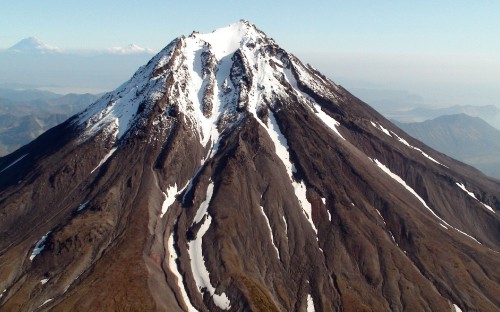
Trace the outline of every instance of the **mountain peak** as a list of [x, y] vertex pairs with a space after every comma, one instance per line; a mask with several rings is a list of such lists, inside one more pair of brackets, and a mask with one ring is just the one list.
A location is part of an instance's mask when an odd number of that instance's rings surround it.
[[113, 47], [106, 49], [105, 48], [105, 52], [113, 54], [121, 55], [138, 54], [144, 53], [147, 54], [154, 54], [157, 52], [150, 48], [144, 48], [136, 44], [132, 43], [128, 45], [123, 47]]
[[[180, 37], [172, 42], [152, 59], [148, 64], [137, 71], [131, 80], [96, 103], [80, 116], [79, 123], [86, 125], [89, 134], [95, 133], [104, 127], [118, 128], [117, 139], [121, 138], [141, 116], [130, 113], [137, 110], [138, 106], [153, 102], [156, 98], [175, 95], [175, 108], [189, 120], [203, 147], [211, 141], [211, 147], [215, 146], [220, 134], [225, 128], [230, 127], [249, 114], [266, 124], [268, 119], [256, 117], [260, 114], [267, 114], [267, 106], [288, 106], [282, 101], [276, 101], [281, 96], [293, 96], [299, 99], [301, 104], [311, 109], [329, 124], [330, 128], [340, 135], [336, 128], [339, 124], [331, 117], [323, 113], [317, 103], [312, 103], [310, 97], [301, 90], [314, 90], [323, 97], [335, 101], [334, 90], [339, 89], [336, 85], [314, 70], [302, 64], [296, 57], [282, 49], [252, 24], [246, 21], [240, 21], [206, 34], [194, 32], [187, 37]], [[164, 88], [167, 80], [171, 80], [168, 87]]]
[[53, 53], [62, 51], [60, 48], [48, 45], [43, 42], [35, 37], [28, 37], [23, 39], [8, 49], [10, 51], [16, 52], [31, 53]]
[[500, 184], [418, 142], [382, 117], [373, 109], [282, 48], [249, 23], [241, 21], [207, 34], [194, 33], [174, 40], [116, 90], [105, 95], [86, 110], [37, 138], [33, 143], [0, 160], [0, 277], [0, 289], [6, 289], [0, 301], [1, 310], [84, 310], [255, 311], [400, 311], [410, 306], [414, 311], [451, 311], [453, 305], [467, 311], [495, 311], [499, 310], [500, 242]]
[[210, 33], [202, 33], [194, 32], [187, 38], [198, 39], [210, 44], [211, 47], [216, 57], [220, 59], [233, 53], [245, 43], [251, 41], [255, 41], [260, 38], [261, 39], [266, 38], [266, 35], [249, 22], [245, 20], [240, 20], [240, 21], [229, 25], [225, 27], [219, 28]]

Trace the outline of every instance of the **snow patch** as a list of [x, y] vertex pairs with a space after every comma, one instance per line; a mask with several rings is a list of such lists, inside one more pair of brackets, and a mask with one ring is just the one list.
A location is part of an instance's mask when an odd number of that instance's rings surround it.
[[41, 307], [50, 302], [54, 299], [53, 298], [49, 298], [51, 299], [48, 299], [42, 303], [39, 307]]
[[484, 207], [492, 212], [495, 212], [492, 207], [482, 202], [476, 197], [474, 193], [467, 190], [464, 184], [456, 182], [456, 185], [469, 195], [469, 196], [473, 198], [483, 205]]
[[49, 232], [42, 236], [40, 240], [37, 241], [33, 250], [30, 256], [30, 261], [33, 261], [34, 258], [44, 250], [45, 246], [45, 242], [48, 236], [51, 232], [50, 230]]
[[332, 117], [324, 112], [320, 106], [316, 103], [314, 103], [314, 107], [316, 111], [316, 115], [335, 133], [340, 137], [345, 140], [345, 139], [340, 133], [338, 129], [340, 125], [340, 123]]
[[47, 278], [40, 280], [40, 282], [43, 286], [44, 285], [50, 280]]
[[270, 235], [271, 241], [276, 251], [278, 257], [280, 260], [280, 254], [278, 249], [274, 241], [273, 233], [272, 230], [269, 218], [267, 216], [265, 213], [264, 208], [261, 206], [260, 205], [261, 212], [265, 219], [267, 224]]
[[205, 289], [210, 293], [215, 304], [220, 308], [224, 310], [228, 310], [231, 307], [229, 299], [224, 292], [219, 295], [215, 293], [216, 289], [211, 284], [208, 270], [205, 264], [202, 248], [202, 238], [208, 230], [211, 224], [212, 218], [207, 212], [213, 193], [213, 181], [207, 186], [207, 193], [205, 201], [201, 203], [194, 220], [192, 224], [202, 222], [195, 239], [189, 242], [188, 243], [188, 251], [191, 261], [191, 267], [196, 285], [202, 296]]
[[434, 212], [426, 203], [411, 187], [406, 184], [406, 182], [397, 175], [391, 172], [389, 168], [388, 168], [377, 160], [377, 159], [372, 160], [377, 164], [377, 166], [383, 170], [385, 172], [391, 177], [403, 186], [421, 202], [432, 214], [434, 216], [443, 223], [444, 223], [445, 226], [450, 227], [456, 230], [460, 233], [467, 236], [475, 241], [480, 244], [481, 244], [479, 241], [472, 236], [459, 229], [452, 226], [445, 221], [435, 213]]
[[[306, 196], [306, 187], [302, 180], [300, 183], [296, 182], [292, 182], [295, 192], [295, 193], [303, 210], [304, 215], [305, 215], [307, 220], [311, 225], [312, 228], [316, 234], [318, 232], [312, 218], [312, 207]], [[319, 238], [316, 236], [317, 240]]]
[[307, 296], [307, 312], [315, 312], [314, 304], [312, 296], [309, 293]]
[[427, 154], [419, 148], [415, 147], [411, 145], [404, 139], [400, 137], [395, 133], [391, 131], [391, 132], [398, 140], [400, 142], [408, 147], [417, 151], [421, 153], [423, 156], [436, 163], [447, 168], [449, 168], [448, 167], [442, 164]]
[[455, 304], [453, 304], [454, 311], [457, 312], [462, 312], [462, 310]]
[[0, 171], [0, 173], [1, 173], [8, 169], [20, 161], [28, 155], [30, 153], [26, 153], [28, 154], [25, 154], [20, 157]]
[[178, 255], [175, 249], [174, 242], [174, 234], [173, 231], [169, 237], [168, 241], [169, 263], [168, 261], [170, 271], [174, 274], [177, 279], [177, 284], [179, 288], [182, 298], [188, 309], [188, 312], [197, 312], [198, 310], [193, 306], [187, 293], [185, 288], [182, 274], [180, 274], [177, 264]]
[[207, 191], [205, 199], [200, 205], [192, 224], [198, 223], [207, 215], [208, 215], [207, 211], [209, 207], [210, 202], [213, 195], [214, 183], [210, 182], [207, 188]]
[[378, 214], [382, 220], [384, 224], [385, 225], [386, 225], [386, 221], [385, 220], [378, 209], [375, 209]]
[[265, 129], [268, 129], [268, 133], [272, 140], [275, 146], [276, 154], [281, 160], [285, 166], [297, 198], [305, 216], [307, 220], [311, 225], [317, 235], [317, 230], [312, 219], [312, 209], [311, 205], [307, 199], [306, 194], [306, 187], [302, 180], [300, 183], [294, 180], [293, 175], [294, 167], [290, 160], [290, 156], [289, 156], [287, 140], [281, 132], [278, 125], [273, 113], [271, 111], [269, 114], [269, 126]]
[[78, 206], [77, 211], [78, 212], [79, 212], [85, 209], [85, 207], [86, 209], [89, 203], [89, 200], [86, 201]]
[[177, 189], [177, 185], [175, 182], [174, 186], [170, 187], [167, 189], [167, 193], [163, 192], [162, 192], [164, 196], [164, 202], [163, 200], [160, 217], [161, 219], [165, 214], [170, 206], [174, 203], [176, 199]]
[[379, 124], [381, 123], [376, 123], [372, 121], [371, 122], [371, 123], [373, 126], [374, 127], [381, 131], [390, 137], [392, 137], [392, 136], [389, 131], [390, 130], [388, 130], [381, 125]]
[[428, 209], [435, 216], [440, 219], [440, 217], [435, 214], [429, 207], [425, 201], [409, 186], [406, 183], [403, 179], [396, 174], [395, 174], [387, 167], [379, 161], [376, 159], [372, 160], [376, 163], [376, 165], [392, 178], [399, 183], [404, 187], [422, 203], [424, 207]]
[[91, 172], [91, 174], [101, 166], [114, 154], [117, 149], [117, 147], [113, 147], [104, 157], [100, 162]]

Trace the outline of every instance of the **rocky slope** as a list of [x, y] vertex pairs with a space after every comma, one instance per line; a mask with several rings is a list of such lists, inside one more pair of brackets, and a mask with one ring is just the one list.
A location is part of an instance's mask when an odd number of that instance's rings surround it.
[[177, 38], [117, 90], [107, 94], [83, 112], [41, 135], [38, 139], [0, 160], [0, 288], [5, 289], [0, 300], [1, 310], [42, 311], [366, 311], [498, 311], [500, 307], [500, 217], [500, 185], [474, 169], [433, 150], [405, 134], [364, 103], [280, 47], [252, 24], [242, 21], [208, 34], [193, 33], [189, 36]]

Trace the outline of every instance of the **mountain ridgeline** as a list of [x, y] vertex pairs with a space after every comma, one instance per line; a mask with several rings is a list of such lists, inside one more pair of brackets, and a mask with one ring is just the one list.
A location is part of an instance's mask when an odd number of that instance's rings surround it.
[[108, 93], [86, 109], [0, 161], [0, 309], [8, 311], [442, 311], [500, 311], [500, 184], [478, 171], [433, 150], [404, 133], [363, 102], [284, 50], [249, 22], [242, 21], [208, 34], [195, 33], [175, 39], [115, 91]]
[[500, 179], [500, 131], [478, 117], [472, 117], [465, 114], [457, 114], [453, 115], [447, 115], [423, 122], [407, 123], [393, 122], [399, 127], [414, 137], [420, 140], [429, 146], [479, 169], [487, 175]]

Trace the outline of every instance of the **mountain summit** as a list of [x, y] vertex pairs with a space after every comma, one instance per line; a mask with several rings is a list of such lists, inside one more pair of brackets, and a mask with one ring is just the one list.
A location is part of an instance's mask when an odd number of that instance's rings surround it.
[[23, 39], [8, 49], [8, 51], [14, 52], [31, 53], [51, 53], [62, 52], [61, 48], [54, 47], [46, 44], [40, 40], [34, 37], [29, 37], [24, 39]]
[[467, 166], [433, 150], [404, 133], [363, 102], [279, 46], [249, 22], [242, 21], [208, 34], [195, 33], [175, 39], [119, 88], [107, 94], [86, 109], [0, 161], [0, 273], [1, 309], [19, 311], [221, 311], [498, 311], [500, 307], [500, 217], [500, 183]]

